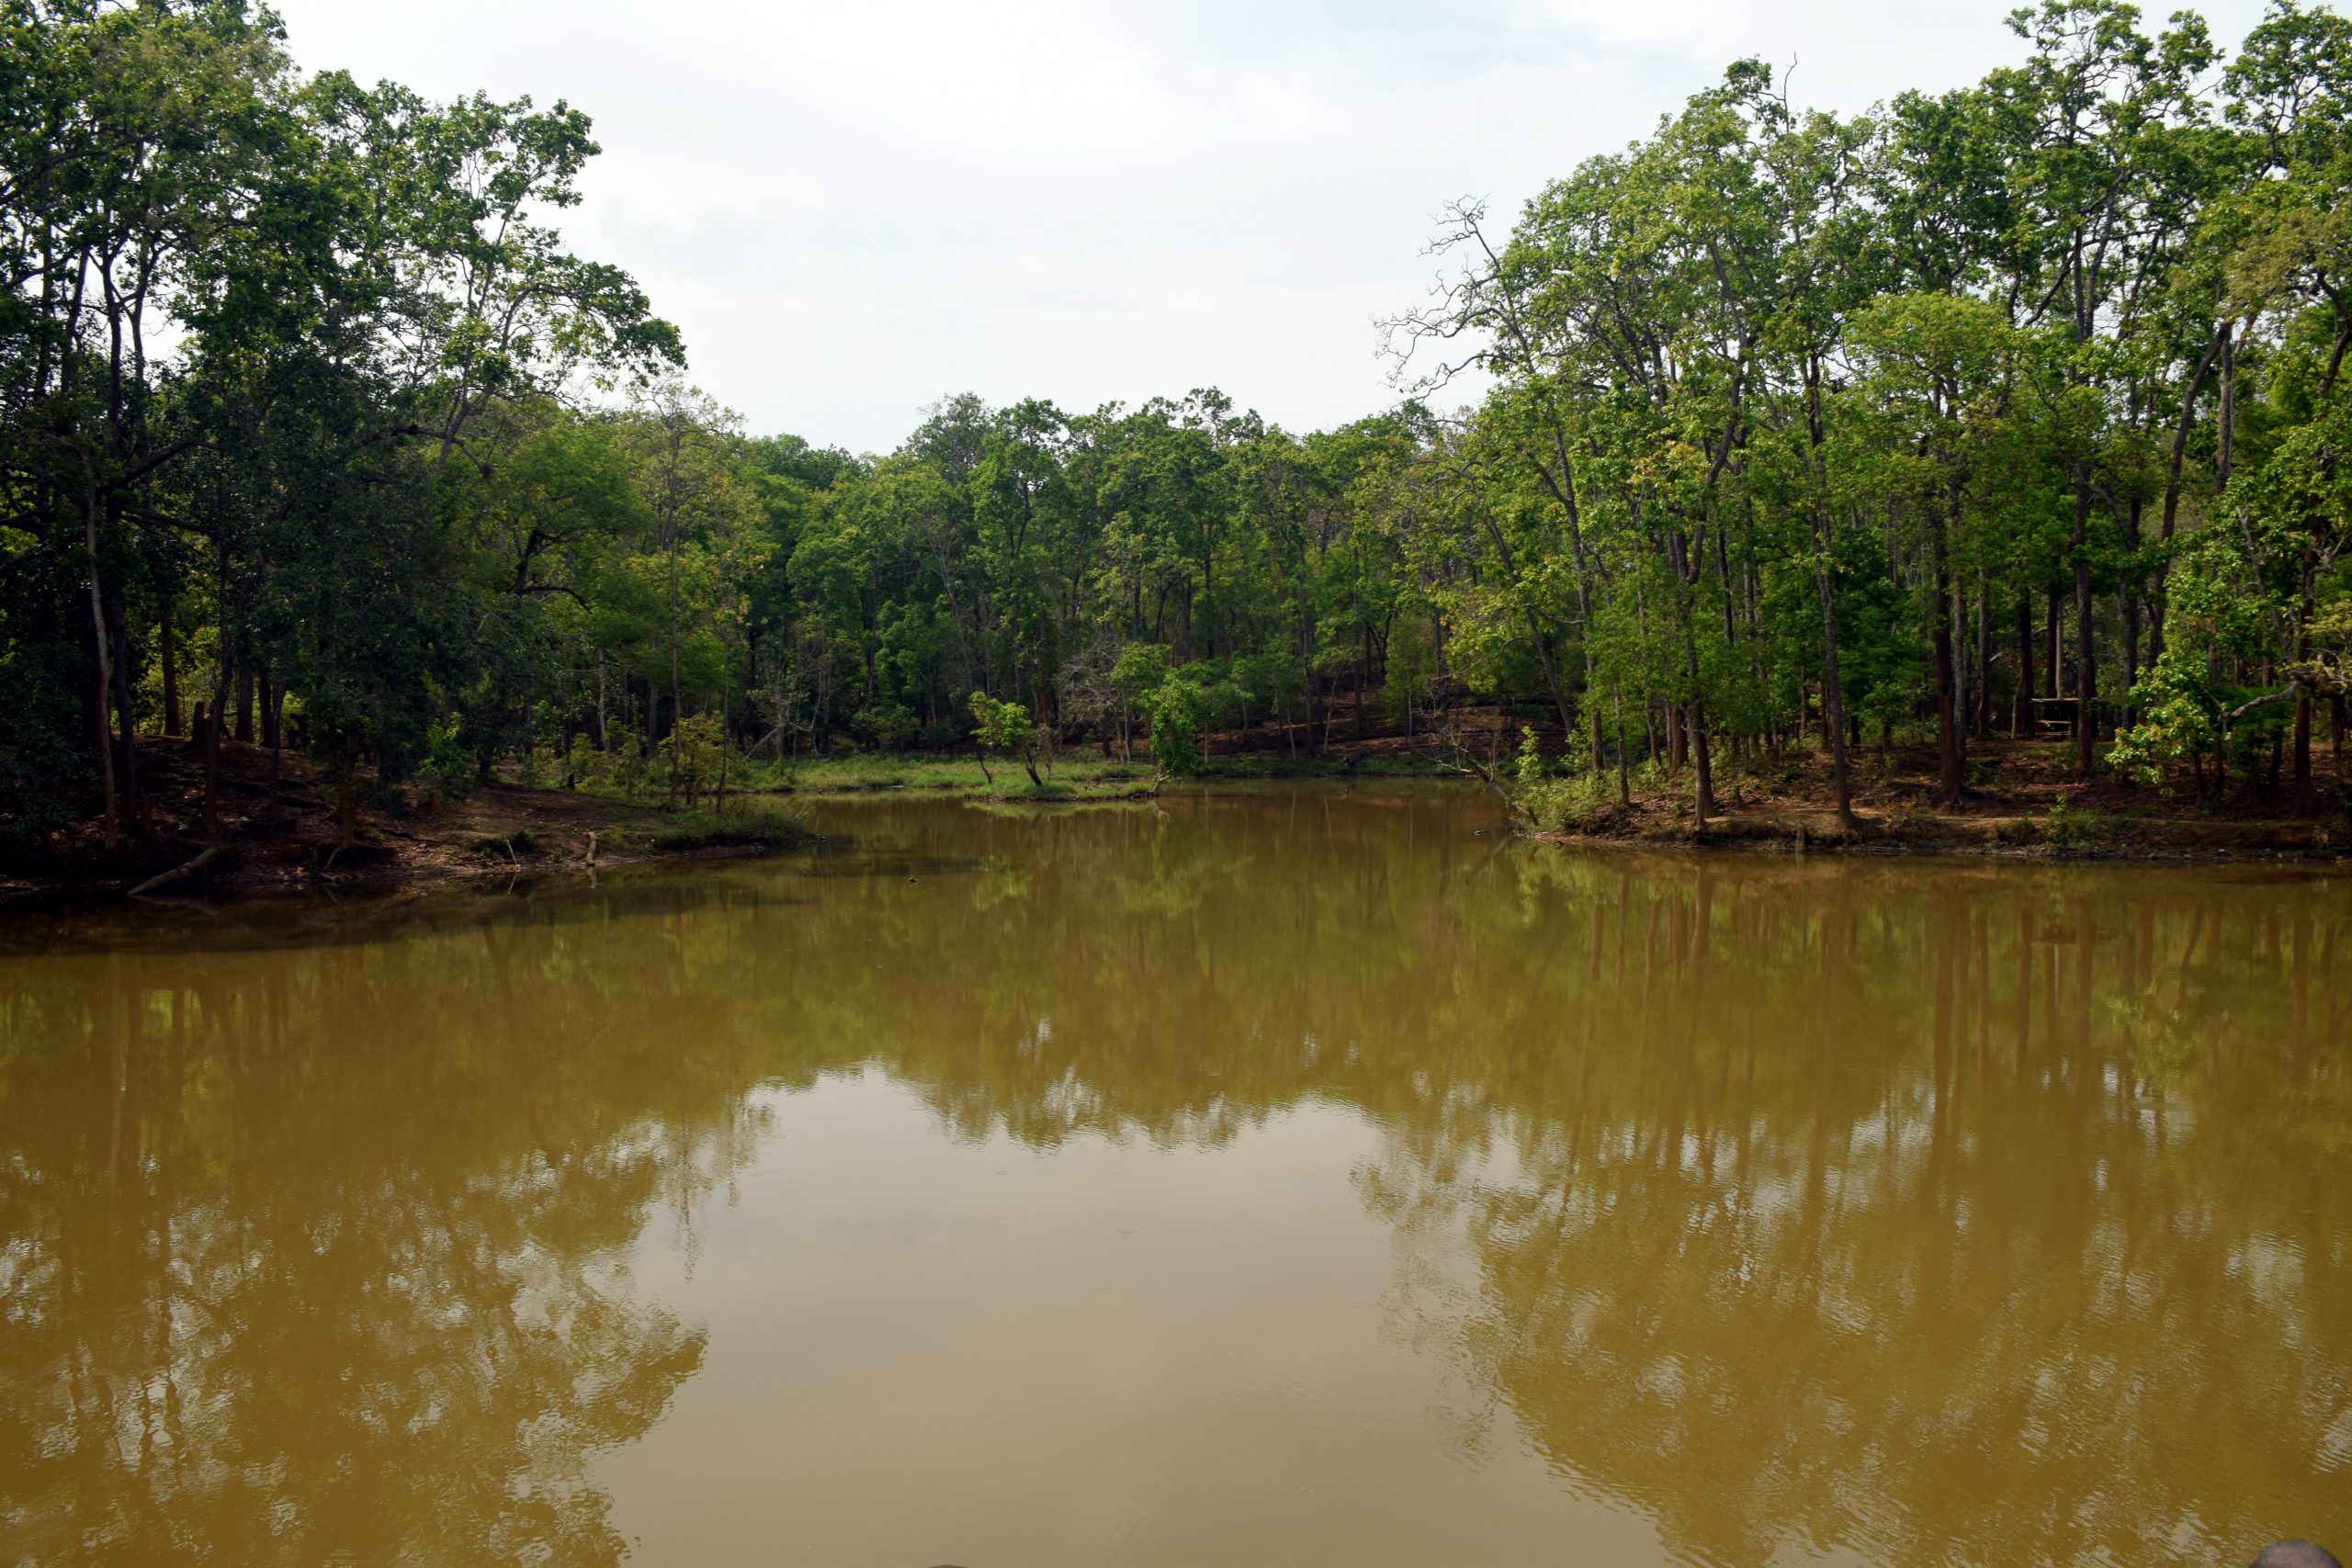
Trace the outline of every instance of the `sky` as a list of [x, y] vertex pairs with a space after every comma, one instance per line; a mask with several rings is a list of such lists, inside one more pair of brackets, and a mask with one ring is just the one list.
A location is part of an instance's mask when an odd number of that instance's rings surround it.
[[[967, 389], [998, 405], [1034, 395], [1075, 411], [1210, 386], [1295, 431], [1329, 427], [1396, 402], [1375, 321], [1425, 303], [1440, 264], [1424, 253], [1446, 202], [1478, 197], [1500, 219], [1586, 157], [1622, 147], [1747, 54], [1774, 62], [1798, 102], [1852, 112], [1906, 89], [1954, 87], [2021, 53], [2002, 22], [2010, 0], [275, 0], [299, 63], [400, 81], [436, 99], [479, 90], [585, 108], [603, 148], [562, 227], [576, 253], [630, 270], [686, 338], [691, 378], [763, 434], [787, 432], [865, 453], [894, 449], [933, 401]], [[2261, 0], [2217, 0], [2200, 6], [2221, 41], [2234, 43], [2258, 17]]]

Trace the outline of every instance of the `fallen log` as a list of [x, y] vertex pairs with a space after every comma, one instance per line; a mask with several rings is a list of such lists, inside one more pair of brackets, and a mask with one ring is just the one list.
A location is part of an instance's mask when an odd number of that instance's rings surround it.
[[187, 862], [176, 867], [156, 874], [129, 890], [129, 897], [141, 897], [182, 879], [201, 870], [220, 854], [220, 845], [208, 847]]

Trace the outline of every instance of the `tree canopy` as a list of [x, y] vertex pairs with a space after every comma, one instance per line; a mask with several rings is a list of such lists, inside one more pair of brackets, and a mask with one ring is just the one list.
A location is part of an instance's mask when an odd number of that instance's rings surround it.
[[0, 25], [0, 674], [15, 699], [0, 738], [0, 829], [22, 844], [95, 816], [108, 843], [159, 831], [141, 789], [141, 733], [304, 749], [330, 772], [345, 806], [416, 777], [453, 788], [537, 756], [617, 759], [684, 788], [680, 721], [707, 717], [720, 753], [973, 744], [1161, 741], [1181, 771], [1200, 731], [1275, 724], [1295, 749], [1384, 728], [1434, 727], [1472, 701], [1538, 717], [1596, 778], [1663, 770], [1713, 811], [1717, 761], [1823, 749], [1845, 804], [1858, 749], [1932, 734], [1944, 802], [1968, 791], [1971, 751], [1998, 734], [2067, 733], [2077, 769], [2117, 768], [2199, 792], [2259, 784], [2314, 806], [2314, 716], [2342, 723], [2352, 603], [2345, 565], [2352, 285], [2352, 27], [2302, 0], [2278, 0], [2233, 55], [2189, 12], [2155, 29], [2121, 0], [2046, 0], [2010, 17], [2018, 58], [1973, 85], [1841, 116], [1801, 106], [1761, 62], [1738, 62], [1640, 141], [1576, 165], [1503, 225], [1473, 201], [1452, 208], [1435, 246], [1453, 268], [1439, 296], [1387, 323], [1402, 401], [1338, 430], [1288, 432], [1212, 389], [1090, 410], [946, 397], [886, 456], [755, 434], [685, 380], [683, 340], [625, 272], [572, 253], [558, 226], [597, 146], [580, 109], [480, 96], [447, 103], [295, 66], [273, 17], [239, 0], [5, 0]]

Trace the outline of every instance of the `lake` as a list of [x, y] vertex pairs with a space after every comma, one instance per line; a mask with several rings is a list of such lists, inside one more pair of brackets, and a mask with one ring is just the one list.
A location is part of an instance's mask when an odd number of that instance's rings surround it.
[[2352, 879], [2309, 872], [1584, 852], [1511, 840], [1489, 801], [1462, 789], [1319, 785], [1175, 795], [1159, 803], [1037, 814], [902, 799], [821, 807], [815, 852], [521, 886], [14, 911], [0, 927], [0, 1559], [19, 1563], [765, 1562], [895, 1568], [1315, 1564], [2241, 1563], [2277, 1535], [2352, 1543]]

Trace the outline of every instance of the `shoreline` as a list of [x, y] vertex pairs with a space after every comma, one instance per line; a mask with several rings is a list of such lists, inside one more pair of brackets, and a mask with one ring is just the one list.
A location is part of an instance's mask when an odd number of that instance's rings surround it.
[[2237, 819], [2090, 816], [2052, 826], [2048, 816], [1907, 813], [1900, 825], [1859, 808], [1860, 832], [1844, 829], [1829, 807], [1816, 810], [1719, 813], [1702, 832], [1689, 818], [1622, 822], [1589, 829], [1546, 829], [1521, 823], [1519, 836], [1555, 847], [1678, 849], [1694, 852], [1939, 858], [1994, 861], [2168, 864], [2340, 864], [2352, 858], [2352, 829], [2323, 819]]
[[[220, 749], [218, 845], [205, 836], [201, 761], [189, 742], [159, 737], [145, 741], [148, 832], [104, 862], [88, 821], [67, 824], [42, 855], [0, 868], [0, 900], [57, 893], [161, 898], [193, 891], [402, 884], [594, 871], [650, 863], [754, 858], [816, 843], [805, 807], [894, 795], [980, 806], [1052, 807], [1148, 803], [1178, 787], [1390, 781], [1448, 782], [1473, 788], [1501, 759], [1471, 768], [1426, 736], [1369, 735], [1295, 757], [1228, 734], [1189, 778], [1161, 779], [1146, 761], [1061, 753], [1043, 789], [1029, 784], [1017, 761], [985, 773], [970, 754], [843, 753], [744, 772], [724, 806], [676, 808], [590, 790], [495, 781], [452, 797], [400, 794], [361, 808], [357, 842], [345, 848], [325, 782], [306, 761], [260, 749], [229, 742]], [[2342, 863], [2352, 857], [2352, 815], [2275, 815], [2269, 800], [2201, 806], [2105, 774], [2085, 782], [2054, 761], [2048, 747], [2006, 745], [1991, 750], [1987, 776], [1958, 811], [1929, 806], [1918, 760], [1897, 752], [1857, 791], [1858, 833], [1838, 824], [1824, 767], [1801, 754], [1766, 767], [1722, 769], [1719, 811], [1698, 831], [1684, 779], [1653, 773], [1630, 806], [1544, 798], [1575, 781], [1547, 777], [1534, 791], [1511, 791], [1511, 831], [1531, 841], [1572, 849], [1644, 848], [1690, 852], [2170, 864]]]

